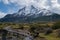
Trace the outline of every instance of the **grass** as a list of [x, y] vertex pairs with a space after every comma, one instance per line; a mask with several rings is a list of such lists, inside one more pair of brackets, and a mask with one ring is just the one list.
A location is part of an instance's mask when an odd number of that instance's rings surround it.
[[44, 33], [40, 33], [40, 35], [39, 33], [40, 37], [44, 37], [48, 40], [60, 40], [60, 38], [56, 37], [57, 36], [52, 34], [54, 33], [52, 33], [49, 35], [44, 35]]
[[[10, 24], [6, 23], [0, 23], [0, 30], [2, 28], [3, 30], [4, 27], [11, 26], [13, 28], [19, 28], [23, 26], [25, 28], [23, 29], [27, 29], [25, 30], [29, 29], [31, 24], [21, 24], [9, 23]], [[60, 38], [56, 37], [56, 32], [55, 32], [53, 33], [52, 33], [48, 35], [44, 35], [44, 33], [40, 33], [39, 36], [39, 37], [43, 37], [47, 39], [48, 40], [60, 40]], [[43, 27], [44, 25], [44, 28], [46, 24], [37, 24], [38, 27], [39, 25]], [[53, 23], [46, 23], [50, 26], [49, 27], [53, 25]], [[32, 25], [36, 26], [36, 23], [32, 24]], [[38, 40], [42, 40], [39, 38], [35, 39]]]
[[58, 38], [48, 35], [49, 36], [44, 36], [49, 40], [60, 40], [60, 38]]

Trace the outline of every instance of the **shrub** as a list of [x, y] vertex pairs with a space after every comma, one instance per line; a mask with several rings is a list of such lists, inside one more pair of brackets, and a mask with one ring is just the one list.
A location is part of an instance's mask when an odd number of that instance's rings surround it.
[[56, 32], [57, 37], [60, 37], [60, 29], [57, 29]]
[[52, 29], [50, 28], [46, 28], [45, 33], [45, 35], [47, 35], [51, 33], [52, 33]]
[[52, 27], [52, 29], [59, 29], [60, 27], [60, 22], [56, 22]]

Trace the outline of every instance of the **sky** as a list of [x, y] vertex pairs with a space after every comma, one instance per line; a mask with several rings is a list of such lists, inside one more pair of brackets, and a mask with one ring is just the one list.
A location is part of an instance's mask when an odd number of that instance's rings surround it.
[[37, 8], [41, 9], [45, 9], [50, 10], [59, 14], [60, 14], [60, 0], [0, 0], [0, 18], [1, 18], [8, 14], [12, 14], [16, 12], [21, 8], [25, 6], [29, 8], [31, 5], [35, 6]]

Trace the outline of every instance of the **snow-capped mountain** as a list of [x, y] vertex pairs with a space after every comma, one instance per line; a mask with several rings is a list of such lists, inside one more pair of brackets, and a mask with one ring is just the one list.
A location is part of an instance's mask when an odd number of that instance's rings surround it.
[[18, 16], [24, 15], [25, 16], [29, 16], [33, 15], [38, 16], [38, 15], [41, 16], [47, 16], [52, 14], [53, 13], [49, 10], [45, 9], [40, 9], [36, 8], [32, 5], [28, 8], [29, 7], [25, 7], [21, 8], [16, 14], [15, 12], [14, 16], [20, 15]]
[[60, 20], [60, 15], [52, 12], [50, 10], [44, 9], [40, 9], [36, 8], [32, 5], [29, 7], [24, 7], [20, 9], [19, 10], [18, 12], [11, 14], [7, 14], [4, 18], [0, 19], [1, 22], [27, 22], [40, 21], [48, 21], [52, 20], [53, 21]]

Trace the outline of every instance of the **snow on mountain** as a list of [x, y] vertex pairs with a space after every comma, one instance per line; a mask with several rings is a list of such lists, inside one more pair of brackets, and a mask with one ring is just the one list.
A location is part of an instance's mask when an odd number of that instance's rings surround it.
[[[60, 15], [53, 12], [50, 11], [52, 10], [43, 9], [39, 9], [32, 5], [28, 7], [26, 7], [26, 6], [22, 8], [19, 9], [18, 12], [11, 14], [7, 14], [4, 18], [0, 19], [1, 22], [31, 22], [38, 21], [36, 22], [41, 21], [50, 21], [52, 17], [52, 21], [55, 21], [60, 20]], [[7, 20], [6, 21], [6, 19], [7, 19]]]
[[[14, 0], [16, 1], [12, 0], [9, 0], [9, 3], [16, 3], [16, 5], [20, 5], [18, 6], [23, 8], [20, 8], [17, 12], [12, 14], [8, 14], [3, 18], [0, 20], [1, 22], [5, 21], [6, 22], [18, 22], [16, 21], [21, 22], [25, 22], [38, 21], [50, 21], [52, 16], [53, 21], [56, 20], [60, 20], [60, 15], [56, 13], [60, 13], [59, 9], [60, 11], [60, 6], [58, 2], [56, 1], [58, 0], [21, 0], [23, 1], [19, 0]], [[5, 1], [4, 0], [4, 2], [5, 2]]]
[[43, 12], [43, 16], [53, 15], [52, 14], [54, 13], [49, 10], [43, 9], [40, 11]]
[[19, 10], [18, 12], [13, 15], [16, 16], [22, 16], [20, 15], [25, 16], [33, 16], [31, 15], [38, 16], [45, 16], [52, 15], [52, 12], [50, 10], [44, 9], [39, 9], [35, 7], [32, 5], [28, 7], [26, 7], [26, 6], [20, 9]]

